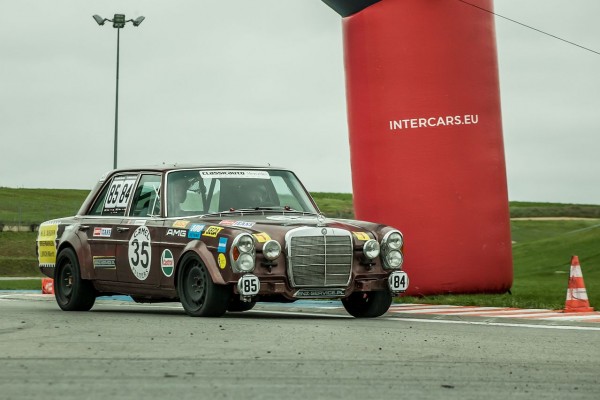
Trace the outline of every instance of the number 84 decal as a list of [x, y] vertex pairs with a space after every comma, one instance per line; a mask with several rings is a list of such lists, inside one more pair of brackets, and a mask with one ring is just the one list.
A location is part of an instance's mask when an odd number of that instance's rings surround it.
[[388, 281], [389, 287], [392, 292], [402, 292], [406, 291], [409, 285], [409, 281], [408, 276], [405, 272], [401, 271], [395, 271], [390, 274]]

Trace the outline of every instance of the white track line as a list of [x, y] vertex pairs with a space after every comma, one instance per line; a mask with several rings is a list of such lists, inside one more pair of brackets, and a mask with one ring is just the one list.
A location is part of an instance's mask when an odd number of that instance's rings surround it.
[[576, 326], [554, 325], [521, 324], [517, 323], [487, 322], [481, 321], [449, 320], [427, 319], [420, 319], [404, 318], [392, 316], [385, 319], [414, 323], [438, 323], [457, 324], [474, 325], [497, 326], [508, 327], [529, 328], [546, 329], [563, 330], [596, 331], [600, 331], [600, 327]]
[[446, 306], [407, 304], [405, 305], [393, 305], [390, 309], [390, 313], [402, 314], [427, 315], [454, 316], [467, 316], [490, 317], [511, 318], [545, 320], [570, 321], [597, 322], [600, 318], [600, 312], [580, 314], [576, 313], [566, 314], [556, 310], [538, 309], [518, 309], [512, 308], [490, 307], [456, 306]]

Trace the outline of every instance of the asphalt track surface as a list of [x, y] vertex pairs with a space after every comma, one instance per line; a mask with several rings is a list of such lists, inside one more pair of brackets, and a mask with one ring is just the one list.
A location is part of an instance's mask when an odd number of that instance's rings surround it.
[[224, 318], [206, 319], [187, 317], [178, 303], [148, 305], [116, 300], [99, 300], [91, 312], [62, 312], [50, 296], [0, 293], [0, 398], [5, 399], [283, 399], [382, 399], [386, 398], [437, 399], [533, 399], [598, 399], [600, 391], [600, 325], [574, 322], [538, 321], [460, 316], [389, 313], [377, 319], [361, 320], [349, 317], [334, 303], [307, 302], [290, 305], [260, 305], [250, 312], [227, 314]]

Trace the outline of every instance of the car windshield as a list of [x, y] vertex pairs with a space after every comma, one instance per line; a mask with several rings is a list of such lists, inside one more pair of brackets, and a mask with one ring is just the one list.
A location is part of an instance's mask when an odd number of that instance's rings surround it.
[[318, 213], [309, 196], [294, 174], [290, 171], [278, 170], [252, 170], [232, 169], [223, 170], [207, 169], [205, 170], [181, 170], [169, 172], [167, 176], [167, 217], [176, 217], [207, 214], [240, 210], [256, 210], [297, 211], [311, 213]]

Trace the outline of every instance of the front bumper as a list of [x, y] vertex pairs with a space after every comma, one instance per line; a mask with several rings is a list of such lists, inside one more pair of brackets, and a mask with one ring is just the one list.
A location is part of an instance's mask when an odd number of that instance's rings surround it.
[[256, 278], [259, 282], [258, 292], [245, 292], [244, 287], [243, 280], [248, 278], [240, 277], [234, 288], [234, 293], [238, 294], [243, 297], [278, 295], [282, 296], [290, 300], [301, 299], [309, 299], [319, 298], [323, 299], [344, 298], [355, 292], [365, 292], [389, 290], [392, 295], [396, 295], [407, 290], [409, 282], [407, 273], [403, 271], [394, 271], [387, 275], [382, 275], [356, 278], [346, 287], [312, 287], [294, 288], [290, 287], [285, 277], [275, 279], [271, 278], [264, 279]]

